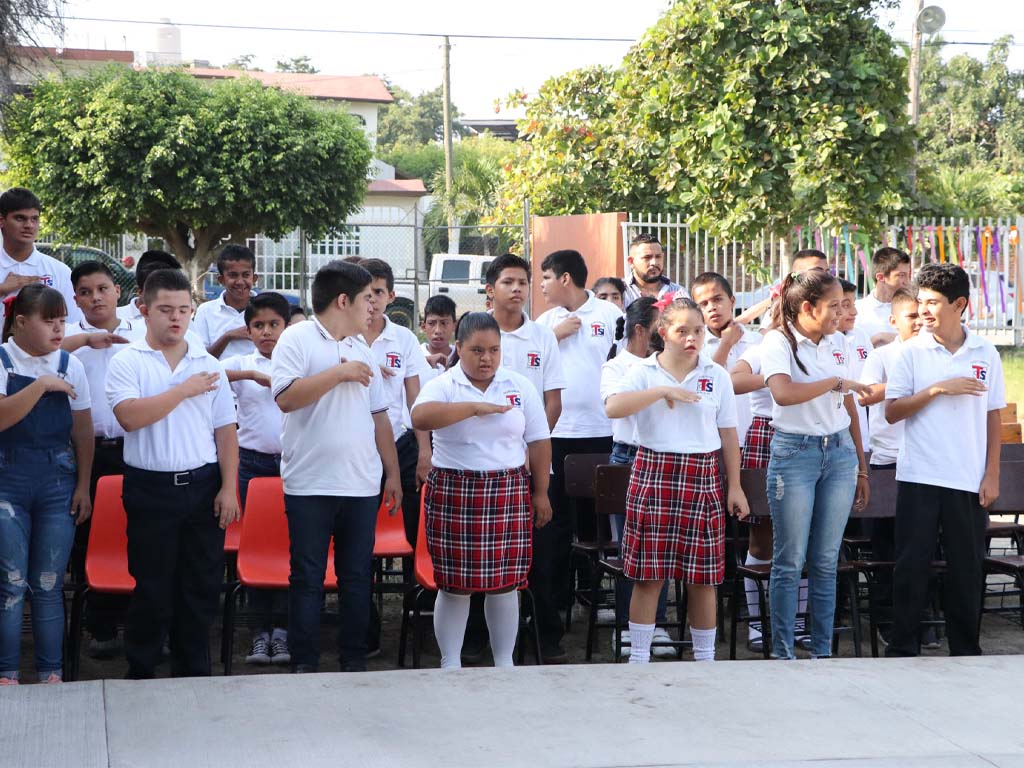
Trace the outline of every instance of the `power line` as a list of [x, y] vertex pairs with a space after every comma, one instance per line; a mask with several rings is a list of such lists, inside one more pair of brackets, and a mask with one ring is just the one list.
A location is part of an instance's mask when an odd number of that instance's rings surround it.
[[[576, 42], [634, 43], [636, 38], [573, 37], [557, 36], [505, 35], [470, 34], [449, 34], [426, 32], [412, 32], [318, 28], [261, 26], [174, 21], [169, 26], [231, 30], [355, 35], [442, 38], [446, 37], [464, 39]], [[73, 16], [61, 16], [62, 21], [73, 21], [163, 26], [166, 22], [135, 19], [123, 19]]]

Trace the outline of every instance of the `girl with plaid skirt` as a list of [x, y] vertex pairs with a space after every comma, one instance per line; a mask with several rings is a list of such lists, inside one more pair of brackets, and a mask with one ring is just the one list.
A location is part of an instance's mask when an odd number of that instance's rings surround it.
[[[619, 392], [606, 399], [606, 413], [611, 419], [635, 415], [638, 447], [627, 496], [626, 521], [622, 544], [625, 576], [635, 581], [630, 606], [631, 663], [648, 663], [659, 591], [665, 578], [682, 579], [687, 583], [688, 607], [695, 660], [714, 660], [716, 619], [716, 587], [724, 578], [724, 509], [744, 519], [750, 511], [740, 484], [740, 454], [736, 428], [735, 400], [729, 374], [701, 353], [705, 330], [702, 313], [690, 299], [678, 298], [662, 311], [658, 331], [664, 343], [664, 351], [633, 366]], [[724, 495], [718, 455], [722, 451], [728, 492]]]
[[519, 625], [519, 603], [517, 589], [525, 585], [532, 554], [532, 525], [543, 526], [552, 518], [547, 493], [551, 459], [550, 435], [543, 404], [534, 386], [524, 376], [501, 366], [501, 338], [498, 324], [490, 314], [477, 312], [464, 314], [456, 331], [456, 351], [449, 369], [425, 385], [410, 411], [414, 429], [433, 431], [433, 463], [423, 490], [427, 546], [432, 558], [439, 591], [434, 610], [435, 632], [442, 656], [441, 668], [459, 668], [472, 593], [485, 592], [484, 610], [495, 666], [513, 666], [512, 656]]

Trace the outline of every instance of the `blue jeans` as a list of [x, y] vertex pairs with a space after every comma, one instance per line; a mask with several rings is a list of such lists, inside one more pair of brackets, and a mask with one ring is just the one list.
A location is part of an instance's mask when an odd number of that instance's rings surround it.
[[[616, 618], [618, 623], [628, 623], [628, 611], [632, 595], [633, 582], [626, 578], [616, 579]], [[609, 460], [609, 464], [632, 465], [637, 452], [637, 447], [629, 444], [614, 442]], [[656, 622], [667, 622], [668, 581], [666, 580], [659, 595], [656, 617]], [[609, 516], [614, 539], [621, 543], [625, 524], [625, 514], [614, 514]]]
[[267, 477], [280, 477], [280, 467], [281, 459], [280, 455], [267, 454], [239, 447], [239, 468], [238, 472], [239, 484], [239, 493], [242, 506], [244, 507], [246, 501], [249, 482], [254, 478]]
[[836, 598], [836, 574], [841, 542], [856, 491], [857, 453], [848, 430], [825, 437], [815, 437], [776, 431], [771, 444], [771, 455], [767, 475], [767, 491], [774, 532], [774, 546], [770, 585], [772, 654], [781, 659], [793, 659], [794, 629], [799, 584], [805, 563], [808, 571], [808, 604], [811, 617], [811, 652], [814, 657], [830, 657]]
[[62, 653], [64, 633], [64, 612], [63, 579], [74, 539], [75, 521], [70, 513], [71, 499], [76, 481], [75, 458], [71, 448], [53, 449], [16, 448], [0, 450], [0, 606], [0, 677], [17, 678], [19, 669], [23, 610], [25, 597], [31, 599], [36, 668], [41, 680], [53, 673], [62, 674]]
[[333, 535], [335, 547], [335, 568], [338, 581], [339, 658], [343, 669], [365, 669], [368, 625], [370, 621], [372, 562], [378, 502], [378, 497], [299, 496], [286, 494], [285, 502], [290, 540], [289, 618], [288, 632], [292, 666], [318, 667], [320, 652], [320, 612], [329, 543]]

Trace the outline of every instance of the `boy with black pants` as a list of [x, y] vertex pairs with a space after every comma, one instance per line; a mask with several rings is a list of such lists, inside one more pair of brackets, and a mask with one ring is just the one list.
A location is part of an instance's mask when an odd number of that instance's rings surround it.
[[551, 329], [558, 340], [566, 386], [561, 395], [561, 413], [552, 432], [552, 476], [549, 491], [553, 516], [550, 524], [534, 532], [534, 555], [529, 579], [535, 598], [543, 657], [548, 664], [567, 661], [566, 653], [559, 643], [565, 630], [557, 611], [568, 603], [568, 597], [564, 591], [568, 585], [575, 512], [577, 531], [582, 537], [593, 536], [594, 520], [592, 504], [571, 504], [565, 493], [564, 463], [568, 455], [584, 453], [611, 453], [613, 432], [600, 393], [601, 368], [614, 341], [616, 324], [622, 312], [614, 304], [597, 298], [586, 289], [587, 267], [581, 254], [573, 249], [550, 253], [542, 263], [541, 290], [551, 308], [535, 321]]
[[967, 273], [955, 264], [926, 264], [917, 275], [918, 301], [925, 332], [901, 344], [902, 350], [889, 376], [886, 391], [886, 418], [890, 425], [905, 420], [904, 443], [897, 460], [896, 561], [894, 576], [894, 625], [886, 656], [916, 656], [920, 651], [919, 625], [928, 597], [929, 573], [937, 542], [941, 543], [947, 567], [944, 577], [946, 629], [951, 655], [978, 655], [987, 519], [986, 509], [999, 496], [1000, 410], [1006, 405], [1000, 357], [992, 343], [972, 333], [959, 321], [968, 302], [970, 283]]
[[224, 371], [202, 346], [185, 338], [192, 310], [189, 280], [178, 270], [158, 270], [147, 279], [140, 308], [147, 321], [146, 336], [115, 355], [108, 367], [106, 394], [114, 415], [125, 431], [123, 503], [127, 514], [128, 565], [136, 584], [128, 612], [125, 647], [130, 679], [152, 678], [161, 654], [164, 635], [169, 632], [172, 676], [206, 676], [210, 675], [209, 630], [216, 615], [223, 575], [224, 529], [240, 516], [237, 499], [238, 449], [234, 406]]
[[319, 662], [320, 610], [328, 548], [333, 536], [339, 593], [339, 658], [342, 671], [365, 671], [371, 599], [372, 555], [382, 472], [385, 476], [384, 495], [396, 508], [401, 505], [402, 491], [396, 450], [379, 368], [361, 335], [367, 331], [371, 315], [369, 272], [357, 265], [334, 260], [318, 271], [312, 287], [313, 319], [288, 327], [279, 339], [272, 361], [272, 392], [283, 414], [282, 471], [290, 541], [289, 640], [292, 672], [316, 672]]

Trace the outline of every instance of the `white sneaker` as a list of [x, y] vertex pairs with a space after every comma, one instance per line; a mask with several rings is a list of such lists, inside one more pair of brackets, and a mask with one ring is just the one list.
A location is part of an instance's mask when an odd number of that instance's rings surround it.
[[670, 642], [673, 640], [667, 630], [661, 627], [656, 627], [652, 639], [651, 655], [655, 658], [667, 659], [677, 657], [677, 650], [672, 646], [657, 646], [656, 643], [661, 642]]
[[249, 653], [245, 659], [245, 663], [250, 664], [266, 665], [271, 663], [270, 646], [269, 636], [265, 633], [260, 633], [253, 638]]
[[[623, 630], [621, 634], [621, 645], [619, 654], [619, 658], [628, 658], [630, 654], [630, 634], [629, 630]], [[615, 649], [615, 639], [614, 632], [611, 639], [612, 652], [614, 655]]]

